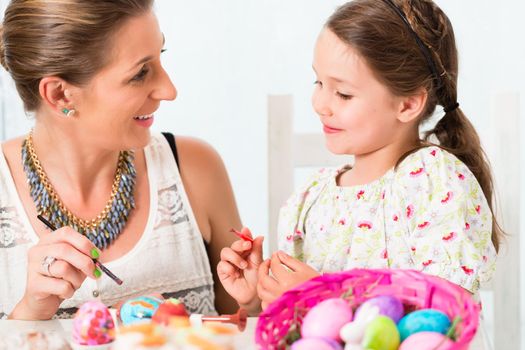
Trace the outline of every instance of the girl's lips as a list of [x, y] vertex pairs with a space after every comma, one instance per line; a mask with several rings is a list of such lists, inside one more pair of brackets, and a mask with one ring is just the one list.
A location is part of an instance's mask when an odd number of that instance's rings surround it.
[[323, 125], [323, 132], [329, 134], [337, 133], [338, 132], [342, 131], [342, 129], [338, 129], [327, 126], [328, 125]]

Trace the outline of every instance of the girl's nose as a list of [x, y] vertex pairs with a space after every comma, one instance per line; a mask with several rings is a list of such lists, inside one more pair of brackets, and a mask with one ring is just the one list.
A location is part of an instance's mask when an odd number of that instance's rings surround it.
[[313, 94], [312, 97], [312, 105], [316, 113], [320, 116], [322, 116], [327, 117], [332, 116], [332, 111], [330, 107], [329, 100], [327, 93], [324, 92], [320, 89], [316, 89]]

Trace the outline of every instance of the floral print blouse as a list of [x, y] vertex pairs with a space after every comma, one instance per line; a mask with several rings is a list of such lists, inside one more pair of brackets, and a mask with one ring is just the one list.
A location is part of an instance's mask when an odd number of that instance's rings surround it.
[[336, 182], [337, 174], [349, 168], [333, 169], [321, 169], [306, 185], [289, 198], [280, 212], [278, 233], [280, 249], [311, 266], [320, 272], [335, 272], [355, 268], [391, 268], [414, 269], [447, 279], [474, 293], [482, 282], [489, 280], [495, 268], [496, 252], [491, 240], [492, 226], [492, 214], [480, 185], [467, 166], [450, 153], [437, 147], [433, 146], [420, 149], [403, 160], [396, 169], [392, 169], [380, 178], [368, 184], [349, 187], [339, 187]]

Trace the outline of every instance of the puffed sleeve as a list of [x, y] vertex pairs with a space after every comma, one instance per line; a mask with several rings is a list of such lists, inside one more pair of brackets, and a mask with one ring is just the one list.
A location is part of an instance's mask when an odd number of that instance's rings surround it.
[[303, 245], [305, 236], [304, 223], [308, 210], [326, 185], [331, 177], [336, 175], [337, 171], [336, 169], [323, 168], [311, 175], [304, 185], [292, 194], [281, 208], [279, 213], [278, 228], [278, 245], [279, 249], [299, 260], [304, 261], [304, 256]]
[[474, 293], [479, 287], [480, 283], [490, 279], [495, 269], [496, 251], [491, 240], [492, 230], [492, 214], [482, 190], [475, 177], [467, 166], [450, 153], [437, 147], [426, 147], [405, 158], [396, 171], [393, 191], [398, 200], [400, 212], [415, 268], [429, 274], [436, 275], [451, 281]]

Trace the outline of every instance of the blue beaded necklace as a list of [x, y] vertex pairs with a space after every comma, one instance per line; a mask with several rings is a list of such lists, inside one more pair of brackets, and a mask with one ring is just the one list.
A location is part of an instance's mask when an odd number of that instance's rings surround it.
[[32, 130], [22, 145], [22, 160], [24, 169], [30, 189], [30, 193], [39, 214], [45, 217], [57, 228], [69, 226], [85, 236], [100, 249], [105, 249], [115, 240], [125, 227], [130, 213], [135, 208], [134, 191], [136, 179], [136, 173], [134, 165], [134, 151], [120, 151], [119, 158], [111, 195], [103, 211], [95, 218], [91, 220], [84, 220], [77, 217], [66, 208], [51, 184], [38, 159], [33, 146]]

